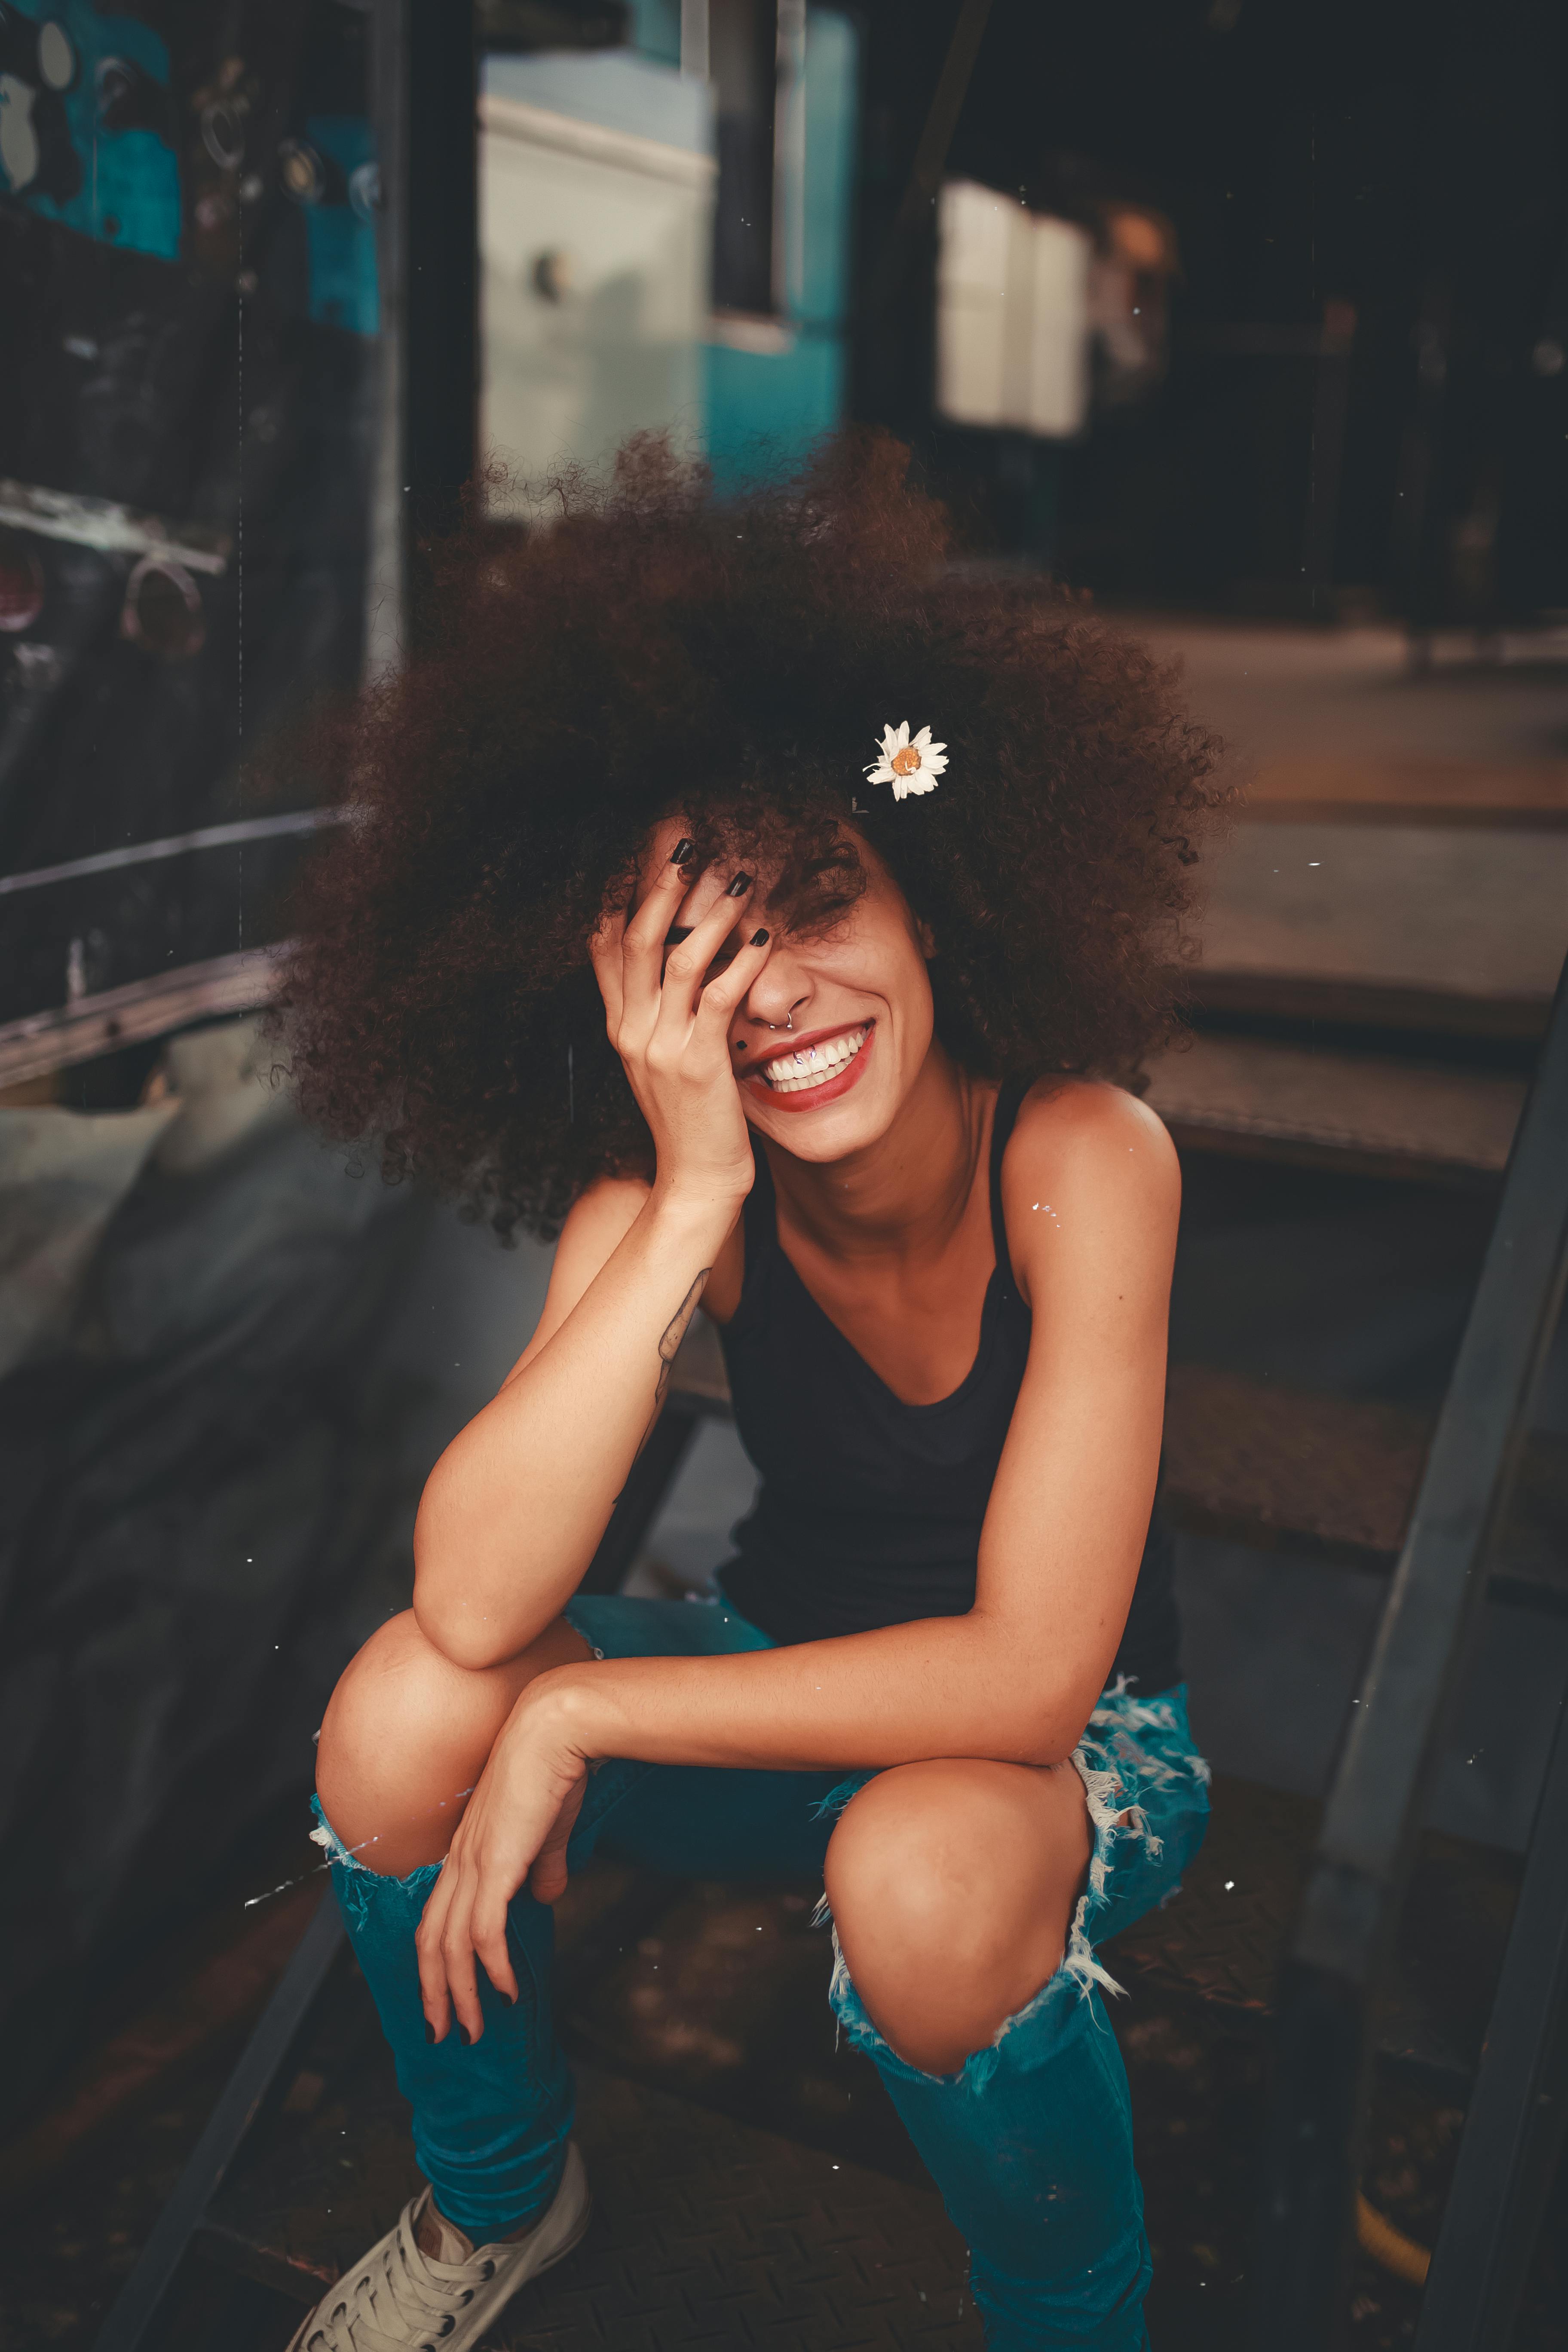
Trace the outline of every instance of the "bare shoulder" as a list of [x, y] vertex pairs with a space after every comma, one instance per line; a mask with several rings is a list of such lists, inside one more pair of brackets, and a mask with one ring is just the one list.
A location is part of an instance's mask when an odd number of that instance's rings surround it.
[[1026, 1096], [1004, 1155], [1002, 1177], [1004, 1215], [1015, 1261], [1022, 1275], [1066, 1231], [1097, 1236], [1111, 1246], [1135, 1236], [1173, 1243], [1181, 1198], [1180, 1165], [1170, 1134], [1155, 1113], [1125, 1089], [1106, 1082], [1069, 1077], [1041, 1080]]
[[[1168, 1131], [1157, 1115], [1135, 1096], [1109, 1081], [1060, 1077], [1039, 1080], [1024, 1098], [1005, 1157], [1004, 1176], [1016, 1159], [1021, 1170], [1056, 1162], [1106, 1175], [1128, 1173], [1155, 1188], [1179, 1182], [1179, 1162]], [[1133, 1170], [1123, 1171], [1121, 1162], [1131, 1160]]]

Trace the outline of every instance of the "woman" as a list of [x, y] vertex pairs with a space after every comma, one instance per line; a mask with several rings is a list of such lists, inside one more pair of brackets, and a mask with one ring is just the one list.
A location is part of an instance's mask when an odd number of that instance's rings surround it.
[[[973, 2287], [993, 2347], [1139, 2347], [1149, 2267], [1121, 2061], [1100, 2002], [1095, 1945], [1170, 1892], [1204, 1831], [1206, 1772], [1186, 1730], [1165, 1544], [1152, 1534], [1179, 1176], [1167, 1135], [1132, 1095], [1110, 1081], [1163, 1032], [1212, 747], [1179, 717], [1167, 677], [1079, 613], [960, 572], [892, 444], [849, 445], [790, 489], [719, 507], [655, 445], [628, 451], [606, 498], [570, 489], [552, 527], [503, 541], [476, 528], [441, 558], [432, 652], [359, 717], [349, 744], [363, 814], [319, 869], [292, 992], [296, 1069], [306, 1108], [339, 1135], [378, 1134], [392, 1174], [414, 1168], [559, 1238], [543, 1317], [505, 1384], [437, 1464], [417, 1516], [414, 1601], [347, 1667], [320, 1735], [319, 1831], [409, 2100], [426, 2189], [300, 2328], [296, 2347], [478, 2341], [503, 2302], [581, 2236], [589, 2203], [549, 2010], [550, 1904], [595, 1846], [708, 1874], [822, 1869], [837, 1940], [832, 2005], [874, 2061], [971, 2248]], [[763, 1480], [712, 1606], [575, 1595], [697, 1312], [720, 1328], [742, 1436]]]

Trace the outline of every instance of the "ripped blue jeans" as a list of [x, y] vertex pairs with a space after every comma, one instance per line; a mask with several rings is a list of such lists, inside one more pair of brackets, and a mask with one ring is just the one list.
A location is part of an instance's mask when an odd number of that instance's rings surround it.
[[[971, 2253], [971, 2284], [994, 2352], [1146, 2352], [1142, 2306], [1151, 2269], [1132, 2151], [1128, 2084], [1102, 1994], [1120, 1991], [1095, 1948], [1173, 1893], [1206, 1828], [1208, 1769], [1194, 1750], [1180, 1686], [1144, 1703], [1119, 1687], [1104, 1694], [1072, 1759], [1085, 1784], [1093, 1832], [1092, 1856], [1061, 1966], [1028, 2003], [952, 2076], [923, 2074], [895, 2054], [867, 2014], [836, 1944], [830, 1998], [846, 2034], [873, 2059]], [[351, 1937], [394, 2053], [400, 2087], [413, 2107], [416, 2155], [443, 2212], [478, 2242], [546, 2207], [558, 2185], [573, 2117], [572, 2078], [552, 2031], [552, 1913], [523, 1892], [511, 1904], [508, 1932], [521, 1998], [510, 2006], [480, 1979], [486, 2032], [476, 2044], [426, 2042], [413, 1939], [437, 1866], [397, 1879], [377, 1875], [347, 1854], [323, 1817], [315, 1836], [326, 1848]], [[592, 1776], [567, 1857], [574, 1868], [597, 1850], [678, 1874], [743, 1878], [820, 1872], [837, 1811], [872, 1776], [661, 1766], [609, 1759]], [[565, 1613], [599, 1655], [693, 1655], [772, 1647], [769, 1638], [725, 1605], [614, 1598], [575, 1598]]]

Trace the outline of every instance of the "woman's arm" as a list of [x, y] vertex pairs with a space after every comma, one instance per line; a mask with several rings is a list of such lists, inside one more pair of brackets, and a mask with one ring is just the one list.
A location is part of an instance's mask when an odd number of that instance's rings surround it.
[[657, 1167], [652, 1187], [606, 1183], [584, 1199], [568, 1222], [540, 1330], [498, 1395], [449, 1444], [426, 1484], [415, 1530], [415, 1613], [425, 1635], [456, 1664], [477, 1669], [516, 1656], [556, 1616], [587, 1569], [626, 1476], [660, 1407], [672, 1360], [753, 1180], [753, 1160], [726, 1039], [731, 1013], [767, 961], [768, 933], [762, 929], [717, 970], [751, 886], [744, 875], [666, 952], [673, 918], [691, 886], [682, 845], [649, 884], [636, 914], [608, 917], [594, 942], [594, 965], [605, 1001], [607, 1024], [653, 1138]]
[[1157, 1476], [1163, 1420], [1168, 1302], [1180, 1199], [1175, 1152], [1161, 1122], [1125, 1092], [1079, 1084], [1049, 1102], [1026, 1104], [1004, 1168], [1005, 1211], [1016, 1268], [1034, 1312], [1030, 1357], [983, 1528], [975, 1607], [968, 1613], [776, 1650], [713, 1658], [609, 1661], [545, 1675], [526, 1696], [577, 1728], [586, 1753], [695, 1764], [856, 1768], [960, 1754], [1050, 1764], [1069, 1754], [1106, 1680], [1121, 1639], [1145, 1541]]
[[659, 1405], [671, 1362], [736, 1217], [735, 1204], [658, 1197], [646, 1183], [609, 1181], [595, 1187], [575, 1205], [562, 1234], [540, 1327], [496, 1397], [452, 1441], [426, 1481], [415, 1528], [415, 1615], [426, 1637], [458, 1665], [483, 1668], [514, 1656], [543, 1630], [580, 1582]]
[[1109, 1673], [1123, 1628], [1154, 1498], [1163, 1413], [1166, 1321], [1179, 1199], [1176, 1155], [1161, 1123], [1132, 1098], [1109, 1087], [1071, 1085], [1049, 1102], [1026, 1104], [1004, 1164], [1005, 1221], [1034, 1317], [1030, 1357], [983, 1529], [975, 1607], [968, 1613], [769, 1651], [690, 1659], [626, 1659], [552, 1670], [529, 1685], [501, 1735], [456, 1837], [418, 1937], [427, 2017], [444, 2032], [449, 1995], [470, 2034], [483, 2023], [474, 1990], [473, 1954], [504, 1991], [511, 1989], [504, 1928], [506, 1903], [531, 1872], [535, 1893], [549, 1900], [564, 1885], [563, 1839], [586, 1762], [611, 1755], [655, 1762], [784, 1769], [876, 1769], [930, 1758], [973, 1757], [1046, 1766], [1070, 1755]]

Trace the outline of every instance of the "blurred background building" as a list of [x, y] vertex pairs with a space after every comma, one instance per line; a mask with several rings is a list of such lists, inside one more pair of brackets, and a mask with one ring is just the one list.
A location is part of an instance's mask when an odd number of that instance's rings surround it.
[[[1086, 10], [1031, 0], [477, 0], [471, 42], [456, 0], [0, 0], [0, 1854], [15, 1883], [55, 1890], [4, 1947], [0, 2017], [28, 2020], [5, 2091], [16, 2122], [59, 2075], [102, 1972], [132, 1969], [291, 1837], [321, 1707], [347, 1654], [407, 1592], [410, 1517], [425, 1470], [525, 1344], [549, 1263], [341, 1168], [273, 1093], [257, 1025], [297, 863], [334, 809], [317, 781], [279, 793], [277, 747], [312, 708], [417, 649], [421, 537], [481, 466], [498, 517], [556, 467], [602, 467], [630, 432], [665, 430], [727, 488], [783, 476], [845, 421], [890, 426], [958, 517], [962, 560], [1068, 583], [1185, 667], [1196, 713], [1226, 734], [1245, 806], [1211, 877], [1190, 1052], [1155, 1068], [1151, 1094], [1183, 1146], [1188, 1203], [1173, 1314], [1173, 1436], [1195, 1720], [1220, 1769], [1303, 1803], [1326, 1786], [1432, 1417], [1447, 1386], [1568, 933], [1568, 18], [1542, 3], [1157, 0]], [[1521, 1851], [1568, 1664], [1562, 1564], [1568, 1377], [1557, 1355], [1538, 1412], [1528, 1496], [1430, 1796], [1431, 1820], [1497, 1856]], [[632, 1572], [642, 1591], [700, 1588], [751, 1491], [729, 1428], [704, 1422]], [[1288, 1493], [1268, 1483], [1294, 1431], [1306, 1465]]]

